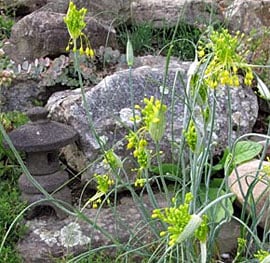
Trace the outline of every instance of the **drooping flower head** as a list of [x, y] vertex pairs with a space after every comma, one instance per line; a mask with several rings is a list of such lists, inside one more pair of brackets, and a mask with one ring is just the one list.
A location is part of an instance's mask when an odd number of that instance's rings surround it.
[[204, 80], [207, 85], [212, 88], [216, 88], [219, 84], [233, 86], [238, 87], [240, 84], [238, 74], [240, 70], [244, 76], [244, 84], [249, 86], [252, 84], [253, 76], [252, 70], [250, 66], [246, 63], [245, 59], [246, 53], [242, 50], [238, 50], [241, 46], [241, 42], [245, 35], [238, 32], [233, 36], [228, 32], [228, 29], [223, 29], [220, 31], [212, 31], [209, 37], [205, 42], [201, 41], [199, 43], [198, 50], [197, 52], [201, 62], [203, 63], [207, 62], [208, 64], [205, 71], [205, 75]]
[[[68, 51], [71, 45], [73, 47], [73, 51], [76, 52], [77, 50], [77, 41], [79, 38], [80, 42], [80, 48], [79, 50], [82, 55], [84, 53], [92, 58], [94, 56], [94, 52], [92, 48], [88, 39], [83, 32], [83, 30], [86, 26], [85, 17], [87, 12], [87, 8], [82, 8], [78, 10], [74, 3], [70, 0], [68, 10], [66, 16], [64, 17], [64, 21], [67, 27], [70, 36], [70, 40], [66, 49]], [[85, 41], [85, 48], [83, 41]]]
[[165, 131], [166, 125], [166, 113], [167, 109], [166, 105], [162, 104], [160, 100], [156, 99], [153, 96], [149, 99], [145, 98], [144, 100], [145, 106], [143, 110], [142, 108], [142, 113], [146, 128], [150, 135], [152, 139], [156, 142], [160, 141]]

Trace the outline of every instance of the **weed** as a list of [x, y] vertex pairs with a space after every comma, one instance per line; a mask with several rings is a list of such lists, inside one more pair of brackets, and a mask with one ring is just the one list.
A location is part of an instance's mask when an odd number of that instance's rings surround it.
[[1, 41], [10, 37], [11, 31], [11, 29], [14, 24], [15, 23], [13, 18], [12, 17], [12, 13], [11, 13], [7, 11], [0, 10], [0, 41]]
[[[192, 43], [197, 43], [202, 33], [199, 29], [187, 24], [183, 23], [185, 22], [179, 24], [179, 25], [175, 33], [175, 29], [164, 26], [161, 30], [160, 28], [156, 28], [150, 23], [134, 24], [128, 27], [125, 25], [120, 25], [117, 27], [118, 37], [119, 43], [124, 47], [129, 39], [132, 44], [134, 51], [135, 55], [157, 54], [166, 55], [171, 44], [173, 44], [172, 54], [174, 56], [176, 56], [183, 60], [192, 60], [195, 56], [194, 44]], [[171, 43], [171, 40], [174, 34], [175, 34], [173, 43]]]

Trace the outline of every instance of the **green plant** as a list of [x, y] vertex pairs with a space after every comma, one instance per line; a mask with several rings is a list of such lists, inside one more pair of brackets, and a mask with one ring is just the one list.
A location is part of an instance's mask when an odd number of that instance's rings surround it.
[[129, 28], [125, 25], [119, 25], [117, 29], [118, 35], [118, 39], [121, 45], [125, 46], [129, 38], [134, 50], [135, 55], [156, 54], [166, 55], [170, 47], [171, 39], [174, 37], [173, 47], [171, 51], [171, 54], [178, 57], [183, 60], [192, 60], [195, 56], [194, 43], [197, 43], [200, 37], [201, 33], [200, 29], [194, 27], [183, 22], [178, 25], [177, 29], [168, 27], [164, 25], [164, 29], [156, 28], [150, 23], [132, 24]]
[[4, 10], [0, 10], [0, 41], [4, 40], [5, 39], [10, 37], [11, 29], [15, 22], [13, 18], [12, 17], [12, 11]]
[[234, 152], [235, 153], [231, 154], [228, 148], [224, 151], [223, 155], [218, 164], [217, 164], [212, 167], [212, 171], [215, 172], [219, 171], [225, 168], [232, 159], [231, 167], [228, 169], [230, 170], [229, 174], [236, 166], [248, 161], [259, 155], [263, 148], [263, 146], [259, 143], [252, 141], [240, 141], [235, 144]]
[[[26, 205], [20, 201], [20, 193], [16, 184], [13, 180], [14, 180], [15, 174], [13, 174], [13, 178], [10, 180], [8, 179], [4, 180], [1, 178], [0, 190], [1, 192], [0, 201], [1, 205], [0, 214], [0, 241], [5, 237], [6, 232], [16, 217], [19, 211], [23, 210]], [[1, 257], [0, 262], [21, 262], [20, 255], [16, 252], [15, 247], [16, 243], [19, 239], [25, 233], [26, 227], [19, 221], [14, 227], [12, 232], [9, 236], [5, 243], [5, 245], [0, 253]]]
[[[200, 38], [202, 32], [199, 28], [186, 23], [184, 21], [180, 21], [177, 26], [176, 30], [173, 28], [169, 28], [165, 27], [164, 29], [158, 30], [155, 35], [156, 36], [155, 43], [160, 51], [161, 55], [166, 55], [168, 53], [171, 43], [173, 46], [171, 53], [172, 56], [176, 56], [182, 60], [187, 60], [189, 61], [194, 59], [195, 55], [194, 44], [196, 44]], [[170, 42], [174, 39], [173, 43]]]
[[265, 263], [269, 262], [270, 258], [270, 255], [268, 251], [263, 250], [259, 250], [255, 255], [255, 258], [259, 260], [259, 263]]
[[135, 54], [144, 54], [153, 51], [152, 45], [152, 41], [154, 33], [154, 29], [150, 23], [142, 23], [144, 24], [133, 25], [129, 28], [126, 27], [126, 25], [119, 25], [117, 30], [118, 34], [118, 40], [123, 47], [125, 46], [128, 41], [128, 39], [131, 41]]
[[[152, 217], [168, 229], [161, 232], [161, 239], [150, 256], [148, 253], [148, 262], [165, 262], [166, 260], [180, 262], [195, 262], [200, 254], [198, 250], [191, 251], [188, 247], [194, 247], [194, 237], [200, 240], [201, 248], [201, 262], [210, 262], [214, 257], [214, 246], [217, 230], [221, 224], [231, 219], [233, 215], [232, 200], [228, 199], [231, 195], [224, 179], [218, 184], [213, 185], [210, 183], [213, 169], [212, 165], [206, 165], [207, 162], [212, 163], [212, 135], [215, 122], [214, 115], [216, 107], [215, 101], [209, 102], [210, 94], [215, 96], [215, 89], [220, 85], [232, 85], [239, 86], [238, 74], [242, 72], [245, 84], [250, 85], [253, 78], [253, 74], [250, 65], [245, 61], [244, 54], [239, 54], [238, 46], [241, 41], [241, 35], [231, 36], [226, 29], [218, 31], [211, 30], [207, 32], [209, 36], [201, 39], [198, 50], [200, 61], [195, 59], [188, 73], [188, 81], [183, 100], [185, 106], [183, 124], [183, 132], [180, 139], [180, 143], [173, 142], [178, 151], [178, 157], [177, 164], [171, 164], [169, 178], [175, 177], [173, 203], [169, 202], [169, 188], [167, 182], [167, 174], [162, 173], [169, 164], [162, 164], [160, 156], [160, 145], [166, 125], [166, 112], [168, 105], [163, 104], [164, 90], [159, 98], [144, 98], [145, 107], [135, 105], [132, 97], [132, 101], [134, 129], [131, 129], [126, 137], [128, 149], [133, 150], [133, 156], [137, 162], [137, 167], [132, 171], [137, 170], [137, 178], [134, 182], [134, 186], [143, 188], [138, 196], [132, 185], [125, 184], [118, 178], [117, 186], [127, 188], [136, 201], [141, 205], [140, 194], [146, 191], [154, 208]], [[228, 136], [228, 154], [225, 162], [220, 164], [225, 170], [225, 177], [229, 175], [233, 159], [235, 165], [248, 160], [259, 153], [260, 149], [257, 144], [241, 143], [234, 145], [231, 136], [232, 127], [230, 125]], [[136, 49], [149, 48], [148, 42], [138, 39], [139, 37], [151, 39], [153, 32], [150, 26], [145, 24], [142, 28], [130, 31], [125, 40], [127, 44], [127, 62], [131, 76], [132, 68], [134, 61], [133, 50], [136, 54]], [[151, 184], [156, 182], [159, 190], [163, 192], [170, 205], [166, 209], [159, 208]], [[88, 114], [88, 120], [90, 129], [99, 144], [102, 151], [106, 152], [95, 130], [85, 97], [83, 85], [80, 80], [83, 103]], [[165, 79], [168, 72], [168, 66], [175, 43], [183, 39], [177, 39], [177, 27], [167, 45], [168, 51], [165, 73]], [[139, 253], [146, 248], [141, 247], [130, 250], [126, 247], [119, 246], [123, 251], [126, 259], [134, 253]], [[195, 107], [199, 107], [203, 123], [201, 128], [193, 113]], [[116, 186], [108, 192], [108, 177], [106, 177], [106, 198], [117, 190]], [[107, 160], [111, 168], [110, 172], [118, 174], [116, 170], [124, 168], [115, 165]], [[80, 79], [80, 70], [76, 61], [80, 53], [74, 50], [75, 66]], [[147, 224], [151, 224], [151, 219], [145, 211], [141, 210]], [[190, 192], [194, 199], [185, 202], [185, 198]], [[231, 102], [229, 87], [227, 87], [228, 93], [228, 109]], [[153, 166], [157, 176], [151, 177], [150, 173]], [[151, 140], [155, 146], [154, 150], [148, 148]], [[97, 180], [99, 190], [103, 184], [103, 180]], [[158, 165], [152, 165], [154, 155]], [[130, 77], [131, 94], [133, 97], [132, 81]], [[252, 147], [243, 155], [243, 149], [248, 148]], [[207, 211], [208, 221], [203, 216]], [[155, 227], [153, 233], [159, 232]], [[244, 221], [243, 226], [249, 229]], [[213, 218], [214, 213], [219, 218]], [[100, 201], [101, 208], [104, 202]], [[192, 42], [192, 48], [196, 45]], [[140, 117], [136, 112], [140, 111]], [[188, 156], [188, 160], [182, 156]], [[260, 246], [257, 238], [257, 245]], [[225, 41], [227, 45], [223, 45]], [[181, 166], [181, 170], [177, 167]]]
[[[12, 180], [13, 176], [13, 174], [17, 174], [20, 169], [16, 161], [16, 159], [13, 153], [9, 148], [4, 146], [4, 140], [2, 134], [0, 134], [0, 178]], [[18, 127], [26, 123], [28, 119], [25, 115], [19, 112], [9, 112], [5, 113], [0, 113], [0, 121], [7, 132], [9, 132]], [[16, 177], [15, 180], [17, 179]]]
[[[59, 86], [72, 88], [76, 88], [79, 86], [79, 82], [77, 74], [74, 68], [74, 57], [72, 53], [68, 55], [70, 56], [62, 55], [54, 59], [47, 58], [43, 58], [37, 59], [34, 62], [30, 63], [26, 60], [21, 66], [20, 64], [14, 68], [10, 68], [15, 72], [15, 76], [20, 75], [24, 75], [30, 78], [38, 79], [39, 85], [48, 87]], [[97, 83], [98, 77], [96, 72], [97, 68], [91, 59], [85, 55], [81, 55], [78, 62], [82, 70], [82, 78], [84, 85], [89, 85]]]
[[[234, 166], [255, 157], [262, 149], [255, 143], [240, 141], [245, 138], [232, 139], [231, 110], [231, 97], [229, 85], [239, 85], [238, 78], [241, 73], [245, 84], [250, 85], [253, 78], [251, 67], [239, 52], [238, 45], [242, 40], [240, 33], [233, 36], [225, 29], [217, 31], [210, 28], [201, 39], [195, 51], [196, 41], [178, 36], [179, 24], [169, 36], [164, 33], [166, 43], [159, 49], [167, 52], [163, 87], [158, 97], [145, 98], [139, 102], [140, 106], [135, 104], [132, 83], [132, 70], [136, 48], [133, 44], [132, 31], [126, 36], [127, 48], [127, 63], [129, 68], [132, 117], [133, 127], [128, 129], [126, 138], [127, 149], [132, 150], [134, 167], [137, 177], [134, 181], [123, 181], [119, 176], [122, 172], [127, 178], [129, 172], [124, 169], [125, 160], [121, 160], [113, 150], [113, 146], [108, 150], [96, 131], [86, 98], [82, 68], [79, 63], [82, 56], [87, 55], [92, 59], [94, 54], [87, 51], [89, 40], [85, 41], [82, 31], [86, 25], [84, 19], [87, 11], [83, 8], [79, 10], [70, 1], [68, 12], [64, 19], [71, 37], [68, 47], [74, 56], [74, 71], [78, 81], [90, 131], [101, 149], [101, 159], [107, 168], [107, 173], [93, 176], [97, 184], [97, 191], [82, 208], [67, 208], [58, 203], [37, 183], [27, 170], [20, 157], [8, 139], [0, 122], [0, 128], [3, 136], [9, 144], [28, 179], [36, 186], [48, 201], [53, 201], [70, 214], [88, 223], [96, 230], [101, 232], [111, 244], [95, 249], [90, 249], [81, 255], [63, 259], [69, 262], [86, 262], [90, 260], [99, 262], [95, 253], [113, 249], [117, 251], [115, 262], [132, 262], [133, 258], [139, 257], [149, 263], [178, 262], [213, 262], [218, 255], [215, 246], [218, 231], [224, 223], [234, 218], [242, 225], [241, 239], [246, 242], [240, 242], [235, 260], [242, 258], [255, 259], [254, 250], [263, 249], [267, 234], [260, 240], [257, 233], [258, 218], [257, 220], [254, 206], [250, 213], [252, 221], [251, 226], [243, 216], [239, 218], [233, 215], [233, 199], [227, 184], [227, 178]], [[151, 231], [151, 241], [144, 242], [145, 235], [134, 228], [130, 230], [130, 238], [122, 245], [108, 231], [98, 224], [99, 211], [105, 204], [120, 221], [116, 209], [119, 188], [129, 192], [141, 213], [143, 226]], [[213, 135], [215, 124], [216, 100], [209, 100], [214, 97], [221, 84], [226, 87], [228, 106], [228, 148], [218, 165], [213, 166]], [[189, 68], [187, 82], [179, 71], [175, 77], [186, 84], [183, 93], [176, 94], [176, 81], [172, 87], [172, 105], [164, 105], [164, 97], [169, 64], [175, 46], [179, 56], [179, 49], [186, 49], [181, 45], [177, 48], [177, 43], [190, 43], [194, 61]], [[167, 122], [167, 110], [173, 108], [175, 97], [181, 97], [184, 105], [182, 124], [182, 131], [178, 138], [172, 138], [171, 147], [175, 153], [171, 163], [162, 163], [161, 145], [167, 125], [175, 125]], [[96, 219], [87, 218], [83, 211], [89, 203], [98, 208]], [[159, 192], [167, 203], [166, 207], [160, 207], [155, 192]], [[147, 211], [142, 197], [146, 194], [154, 211]], [[141, 34], [145, 36], [153, 36], [152, 28], [145, 27]], [[141, 48], [149, 48], [147, 42], [139, 41], [136, 45]], [[213, 179], [213, 170], [222, 171], [219, 179]], [[3, 244], [8, 242], [5, 236], [0, 248], [3, 252]], [[260, 260], [265, 260], [262, 255], [268, 257], [265, 253], [259, 253]]]
[[[1, 191], [0, 200], [1, 207], [0, 212], [0, 239], [3, 239], [9, 227], [17, 216], [18, 212], [24, 209], [25, 205], [20, 199], [20, 193], [18, 187], [17, 181], [21, 172], [21, 170], [17, 163], [16, 159], [11, 150], [5, 147], [4, 147], [2, 134], [0, 134], [0, 193]], [[25, 226], [18, 222], [14, 227], [13, 231], [9, 236], [5, 243], [5, 245], [1, 251], [1, 258], [0, 262], [21, 262], [20, 256], [18, 254], [14, 249], [14, 247], [19, 238], [24, 234], [25, 230]], [[4, 126], [7, 131], [10, 131], [25, 123], [27, 120], [26, 116], [18, 112], [10, 112], [6, 113], [0, 113], [0, 121]]]

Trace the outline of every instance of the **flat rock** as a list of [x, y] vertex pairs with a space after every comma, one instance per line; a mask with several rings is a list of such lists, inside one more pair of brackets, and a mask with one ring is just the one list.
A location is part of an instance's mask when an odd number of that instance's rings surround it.
[[269, 11], [270, 5], [270, 0], [234, 0], [231, 5], [228, 6], [225, 13], [225, 16], [229, 23], [230, 28], [235, 31], [239, 30], [242, 32], [249, 33], [250, 31], [255, 29], [260, 31], [260, 28], [269, 27], [270, 25], [270, 15]]
[[[116, 241], [123, 245], [129, 242], [134, 248], [150, 242], [154, 238], [154, 234], [151, 230], [150, 224], [146, 220], [142, 214], [142, 209], [144, 209], [149, 221], [154, 221], [150, 219], [153, 207], [146, 194], [140, 200], [135, 202], [130, 198], [126, 197], [121, 200], [121, 204], [116, 206], [116, 210], [113, 208], [103, 208], [99, 210], [86, 208], [82, 211], [86, 220], [81, 220], [74, 216], [70, 216], [63, 220], [58, 220], [54, 217], [50, 217], [46, 219], [35, 219], [25, 222], [29, 229], [27, 234], [23, 239], [19, 241], [17, 248], [23, 258], [24, 262], [31, 263], [52, 263], [54, 258], [59, 258], [64, 256], [77, 255], [89, 250], [90, 246], [92, 250], [103, 246], [114, 245]], [[165, 207], [167, 204], [163, 195], [158, 194], [155, 196], [159, 207]], [[105, 254], [112, 254], [116, 252], [116, 248], [106, 249]], [[103, 233], [97, 229], [98, 228], [103, 228]], [[155, 222], [156, 228], [158, 232], [158, 224]]]
[[[143, 246], [159, 239], [159, 232], [165, 228], [158, 223], [150, 218], [153, 207], [147, 195], [141, 195], [137, 201], [127, 196], [122, 198], [116, 208], [101, 208], [101, 210], [85, 208], [83, 212], [85, 220], [79, 219], [74, 216], [70, 216], [63, 220], [59, 220], [52, 216], [29, 220], [24, 222], [28, 228], [28, 233], [18, 242], [17, 249], [25, 262], [30, 263], [51, 263], [58, 258], [62, 258], [79, 255], [87, 251], [106, 246], [113, 246], [100, 251], [110, 256], [117, 254], [117, 247], [114, 248], [115, 242], [124, 247], [129, 243], [129, 251], [134, 247], [135, 254], [130, 254], [129, 258], [140, 260], [140, 255], [136, 253], [136, 248]], [[235, 221], [231, 221], [223, 224], [216, 239], [217, 248], [220, 254], [225, 253], [232, 253], [236, 250], [237, 244], [237, 239], [240, 234], [240, 225]], [[163, 194], [154, 194], [159, 208], [167, 207], [167, 203]], [[103, 233], [97, 229], [99, 227], [103, 229]], [[144, 209], [144, 216], [142, 212]]]
[[22, 76], [18, 77], [12, 81], [12, 87], [1, 87], [1, 93], [2, 97], [0, 105], [0, 112], [17, 111], [21, 111], [23, 112], [32, 107], [39, 101], [45, 102], [48, 97], [46, 90], [46, 87], [42, 87], [38, 85], [37, 80], [29, 79]]

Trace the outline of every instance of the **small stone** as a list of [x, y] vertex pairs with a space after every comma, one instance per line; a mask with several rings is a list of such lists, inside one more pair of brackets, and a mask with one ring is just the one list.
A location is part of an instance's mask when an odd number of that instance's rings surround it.
[[[269, 175], [262, 171], [263, 166], [269, 166], [270, 164], [269, 162], [257, 160], [252, 160], [236, 167], [236, 168], [231, 174], [228, 178], [229, 188], [230, 186], [231, 191], [235, 194], [238, 201], [241, 205], [245, 204], [250, 200], [254, 199], [256, 210], [256, 215], [262, 214], [259, 225], [265, 229], [269, 229], [269, 211]], [[247, 208], [247, 213], [250, 213], [250, 206], [248, 203]], [[252, 194], [252, 199], [248, 194]], [[254, 189], [250, 189], [251, 186]]]

